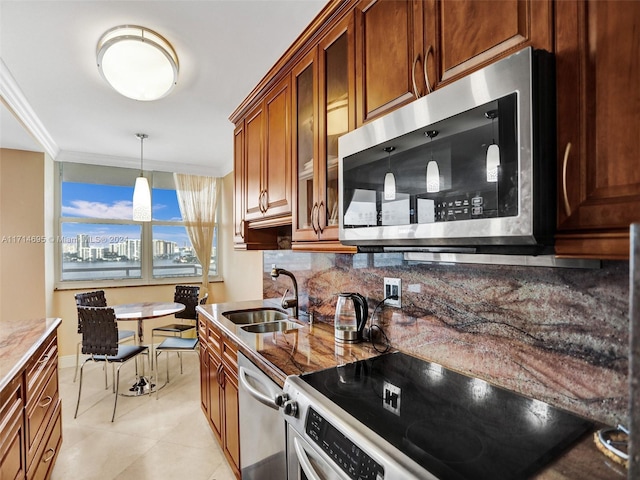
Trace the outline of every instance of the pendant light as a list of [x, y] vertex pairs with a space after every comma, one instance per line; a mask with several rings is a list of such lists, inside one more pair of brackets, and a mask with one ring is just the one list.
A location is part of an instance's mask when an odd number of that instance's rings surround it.
[[136, 179], [133, 196], [133, 220], [146, 222], [151, 221], [151, 195], [148, 180], [143, 175], [143, 145], [144, 139], [148, 138], [148, 134], [139, 133], [135, 136], [140, 139], [141, 151], [141, 165], [140, 176]]
[[384, 151], [388, 153], [388, 170], [385, 176], [384, 181], [384, 200], [395, 200], [396, 196], [396, 183], [394, 174], [391, 170], [390, 161], [390, 157], [391, 153], [395, 150], [395, 146], [384, 147]]
[[[427, 165], [426, 172], [426, 183], [427, 193], [436, 193], [440, 191], [440, 175], [439, 168], [437, 162], [433, 158], [433, 147], [431, 147], [430, 155], [430, 159]], [[437, 136], [439, 132], [436, 130], [432, 130], [425, 132], [425, 136], [428, 136], [431, 140], [432, 144], [433, 138]]]
[[492, 133], [493, 137], [492, 142], [487, 149], [486, 158], [486, 181], [494, 183], [498, 181], [498, 168], [500, 164], [500, 151], [498, 146], [495, 141], [494, 121], [498, 114], [498, 110], [491, 110], [485, 113], [485, 117], [492, 120]]

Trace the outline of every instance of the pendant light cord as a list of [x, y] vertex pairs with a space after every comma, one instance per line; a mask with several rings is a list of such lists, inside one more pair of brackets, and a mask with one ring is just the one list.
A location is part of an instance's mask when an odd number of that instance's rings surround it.
[[136, 136], [140, 139], [141, 147], [141, 153], [140, 158], [141, 156], [141, 161], [140, 176], [144, 176], [143, 173], [144, 169], [143, 168], [143, 145], [144, 139], [148, 138], [148, 135], [143, 133], [137, 133]]

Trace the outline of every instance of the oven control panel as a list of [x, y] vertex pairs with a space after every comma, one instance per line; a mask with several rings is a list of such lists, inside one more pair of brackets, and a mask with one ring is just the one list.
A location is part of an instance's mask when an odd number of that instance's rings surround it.
[[322, 448], [325, 453], [331, 457], [338, 466], [354, 480], [384, 480], [384, 468], [327, 421], [310, 406], [306, 422], [305, 431], [309, 438]]

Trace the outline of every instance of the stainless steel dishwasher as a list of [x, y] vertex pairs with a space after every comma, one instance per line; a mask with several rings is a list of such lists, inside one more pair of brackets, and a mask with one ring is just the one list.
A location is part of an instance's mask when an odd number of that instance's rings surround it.
[[285, 425], [284, 419], [279, 413], [279, 408], [275, 401], [276, 396], [282, 393], [282, 389], [246, 357], [242, 353], [238, 353], [239, 379], [240, 454], [242, 480], [286, 479], [286, 448]]

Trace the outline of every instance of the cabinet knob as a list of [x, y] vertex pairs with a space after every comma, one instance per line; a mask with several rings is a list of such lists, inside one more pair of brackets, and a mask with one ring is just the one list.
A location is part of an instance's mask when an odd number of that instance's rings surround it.
[[568, 142], [565, 151], [563, 160], [562, 175], [563, 199], [564, 203], [564, 207], [565, 213], [567, 217], [571, 216], [572, 210], [569, 201], [567, 187], [567, 170], [569, 154], [572, 146], [571, 142]]

